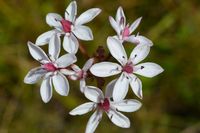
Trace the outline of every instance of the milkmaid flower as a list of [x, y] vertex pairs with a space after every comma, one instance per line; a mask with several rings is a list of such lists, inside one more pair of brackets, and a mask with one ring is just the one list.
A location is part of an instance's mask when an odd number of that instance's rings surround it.
[[102, 118], [103, 114], [103, 112], [105, 112], [111, 121], [116, 125], [122, 128], [129, 128], [130, 126], [130, 121], [126, 116], [119, 112], [119, 111], [126, 112], [132, 112], [136, 111], [140, 108], [142, 104], [138, 101], [133, 99], [127, 100], [121, 100], [117, 102], [114, 102], [112, 99], [113, 83], [115, 82], [111, 81], [107, 86], [105, 96], [103, 94], [101, 90], [100, 89], [93, 86], [86, 86], [84, 92], [85, 97], [91, 101], [83, 104], [77, 107], [70, 112], [70, 115], [82, 115], [87, 113], [93, 110], [95, 110], [95, 111], [90, 118], [87, 124], [87, 126], [85, 132], [86, 133], [93, 133], [96, 129]]
[[88, 71], [93, 64], [94, 62], [94, 58], [90, 58], [84, 65], [82, 69], [80, 68], [78, 67], [80, 66], [74, 65], [76, 64], [71, 65], [71, 67], [75, 73], [71, 75], [69, 75], [69, 78], [73, 80], [79, 80], [80, 82], [80, 89], [82, 93], [84, 90], [85, 85], [86, 87], [86, 81], [85, 81], [88, 75]]
[[133, 50], [131, 54], [129, 59], [127, 59], [127, 55], [123, 46], [119, 40], [115, 38], [111, 37], [108, 37], [107, 41], [107, 45], [109, 50], [111, 54], [120, 64], [109, 62], [102, 62], [94, 64], [90, 69], [91, 73], [99, 77], [107, 77], [121, 73], [120, 77], [118, 78], [114, 87], [113, 93], [113, 97], [114, 101], [119, 101], [125, 98], [126, 95], [128, 91], [129, 85], [129, 83], [131, 87], [136, 96], [142, 99], [142, 84], [140, 79], [135, 76], [135, 74], [138, 74], [147, 77], [153, 77], [163, 72], [163, 68], [157, 64], [150, 62], [149, 62], [138, 64], [140, 62], [149, 54], [150, 48], [149, 46], [145, 45], [137, 45]]
[[49, 58], [42, 49], [36, 45], [28, 41], [28, 45], [29, 51], [32, 57], [36, 60], [40, 62], [41, 66], [35, 68], [29, 71], [25, 78], [24, 77], [24, 82], [28, 84], [33, 84], [37, 82], [41, 79], [43, 78], [40, 89], [40, 92], [42, 100], [46, 103], [51, 99], [52, 95], [52, 91], [53, 85], [56, 91], [56, 92], [63, 96], [67, 96], [69, 92], [69, 84], [67, 79], [64, 75], [64, 74], [68, 75], [73, 74], [73, 71], [68, 70], [67, 67], [76, 62], [76, 56], [73, 54], [66, 54], [60, 57], [59, 58], [60, 50], [60, 37], [56, 35], [51, 38], [49, 44], [49, 48], [48, 50]]
[[56, 13], [51, 13], [47, 14], [46, 19], [47, 24], [50, 26], [56, 28], [52, 30], [44, 33], [38, 37], [35, 44], [39, 46], [47, 44], [49, 40], [53, 35], [58, 34], [64, 35], [63, 46], [63, 47], [67, 52], [72, 53], [76, 53], [78, 49], [79, 45], [77, 38], [83, 40], [90, 41], [88, 40], [93, 40], [93, 35], [91, 30], [89, 27], [82, 25], [89, 22], [95, 18], [101, 11], [99, 8], [93, 8], [88, 10], [83, 13], [77, 18], [76, 19], [77, 13], [77, 5], [76, 1], [72, 1], [66, 9], [65, 14], [65, 18]]
[[132, 34], [139, 25], [142, 18], [142, 17], [139, 18], [130, 25], [128, 24], [126, 24], [126, 18], [123, 10], [122, 7], [119, 7], [117, 11], [115, 19], [114, 18], [110, 16], [109, 19], [111, 25], [116, 32], [117, 34], [117, 36], [113, 36], [118, 39], [123, 43], [124, 41], [129, 42], [136, 44], [142, 44], [146, 45], [151, 46], [153, 45], [152, 41], [147, 38], [143, 36], [138, 34], [136, 35], [132, 35]]

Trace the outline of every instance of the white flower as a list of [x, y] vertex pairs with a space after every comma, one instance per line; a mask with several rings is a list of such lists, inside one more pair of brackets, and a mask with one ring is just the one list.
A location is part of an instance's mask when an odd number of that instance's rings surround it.
[[70, 115], [82, 115], [87, 113], [93, 110], [95, 110], [95, 111], [88, 121], [85, 133], [93, 133], [96, 129], [98, 125], [102, 118], [103, 112], [105, 112], [108, 116], [111, 121], [116, 125], [123, 128], [129, 128], [130, 126], [130, 121], [126, 116], [119, 112], [119, 111], [126, 112], [133, 112], [137, 110], [141, 107], [142, 104], [138, 101], [133, 99], [127, 100], [123, 100], [116, 102], [115, 102], [111, 100], [114, 83], [114, 81], [111, 81], [106, 88], [106, 90], [105, 97], [100, 89], [92, 86], [86, 86], [85, 88], [84, 95], [85, 95], [87, 99], [91, 100], [91, 102], [88, 102], [81, 105], [77, 107], [70, 112]]
[[122, 7], [119, 7], [117, 11], [115, 21], [114, 18], [110, 16], [109, 19], [109, 20], [111, 24], [111, 25], [116, 32], [117, 32], [117, 36], [114, 36], [114, 37], [119, 39], [122, 42], [126, 41], [129, 42], [137, 44], [142, 44], [146, 45], [151, 46], [153, 45], [152, 41], [143, 36], [139, 35], [140, 34], [135, 35], [131, 35], [133, 32], [139, 25], [142, 18], [142, 17], [139, 18], [134, 22], [130, 25], [128, 24], [126, 24], [126, 18], [123, 10]]
[[96, 76], [102, 77], [106, 77], [114, 75], [121, 73], [121, 75], [116, 82], [115, 87], [114, 85], [113, 97], [114, 101], [119, 101], [125, 98], [126, 95], [128, 91], [129, 85], [130, 84], [133, 91], [139, 98], [142, 98], [142, 84], [139, 78], [138, 78], [133, 74], [138, 74], [147, 77], [153, 77], [163, 72], [163, 68], [157, 64], [149, 62], [138, 64], [141, 61], [146, 58], [150, 50], [150, 47], [146, 45], [137, 45], [133, 50], [131, 54], [129, 59], [127, 59], [127, 55], [125, 51], [123, 46], [119, 40], [112, 37], [108, 37], [107, 42], [108, 47], [110, 52], [112, 55], [120, 64], [108, 62], [103, 62], [95, 64], [90, 68], [91, 73], [95, 75]]
[[69, 91], [69, 84], [67, 79], [63, 74], [69, 75], [74, 73], [73, 72], [65, 68], [72, 64], [76, 62], [76, 56], [73, 54], [66, 54], [62, 56], [59, 59], [60, 47], [60, 38], [56, 35], [50, 39], [48, 53], [49, 55], [49, 59], [48, 57], [43, 50], [39, 47], [30, 42], [28, 42], [28, 46], [30, 53], [33, 58], [41, 63], [41, 66], [30, 70], [24, 79], [24, 82], [28, 84], [32, 84], [36, 83], [39, 79], [43, 78], [43, 80], [40, 88], [40, 92], [42, 100], [46, 103], [51, 99], [52, 95], [52, 83], [57, 93], [61, 94], [59, 95], [67, 96]]
[[89, 27], [82, 25], [89, 22], [95, 18], [101, 11], [99, 8], [93, 8], [88, 10], [83, 13], [77, 18], [76, 19], [77, 11], [77, 5], [76, 1], [72, 1], [66, 9], [65, 14], [65, 18], [61, 18], [63, 17], [58, 14], [54, 13], [51, 13], [47, 14], [46, 19], [47, 24], [50, 26], [55, 28], [55, 29], [44, 33], [38, 37], [35, 44], [39, 46], [47, 44], [50, 38], [55, 34], [60, 34], [65, 35], [64, 37], [63, 46], [66, 51], [70, 53], [76, 53], [78, 49], [79, 45], [77, 38], [83, 40], [93, 40], [93, 35], [91, 30]]
[[70, 79], [75, 80], [80, 80], [80, 89], [82, 93], [84, 90], [85, 85], [86, 87], [86, 83], [85, 79], [86, 79], [88, 75], [88, 71], [94, 62], [94, 58], [90, 58], [84, 65], [82, 69], [81, 69], [76, 65], [75, 64], [71, 65], [71, 67], [75, 72], [74, 74], [69, 76]]

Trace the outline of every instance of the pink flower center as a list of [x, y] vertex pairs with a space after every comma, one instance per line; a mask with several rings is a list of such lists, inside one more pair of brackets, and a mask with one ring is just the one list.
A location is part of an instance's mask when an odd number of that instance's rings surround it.
[[134, 70], [132, 64], [127, 64], [123, 67], [122, 71], [126, 72], [127, 73], [133, 73]]
[[57, 69], [54, 65], [53, 63], [47, 63], [43, 65], [43, 66], [45, 70], [53, 72], [57, 70]]
[[126, 26], [123, 31], [122, 34], [123, 39], [124, 38], [129, 36], [130, 35], [130, 31], [128, 26]]
[[82, 70], [78, 72], [77, 71], [77, 75], [79, 80], [85, 78], [86, 78], [87, 74], [87, 73]]
[[69, 21], [64, 19], [62, 20], [61, 21], [61, 22], [64, 32], [68, 33], [71, 32], [71, 27], [72, 23]]
[[105, 98], [103, 102], [104, 103], [98, 103], [98, 107], [103, 110], [107, 112], [108, 110], [109, 112], [110, 107], [110, 103], [108, 99], [109, 98]]

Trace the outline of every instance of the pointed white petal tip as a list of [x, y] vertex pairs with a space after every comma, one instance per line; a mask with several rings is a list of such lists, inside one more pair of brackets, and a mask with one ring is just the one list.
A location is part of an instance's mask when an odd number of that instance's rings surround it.
[[73, 32], [77, 38], [81, 40], [90, 41], [94, 39], [92, 31], [89, 27], [81, 25], [77, 25], [77, 27], [76, 25], [73, 31]]
[[123, 7], [121, 6], [119, 6], [118, 9], [119, 10], [123, 11]]
[[87, 60], [82, 69], [82, 70], [87, 71], [90, 69], [93, 64], [95, 60], [94, 58], [91, 58]]
[[96, 103], [99, 103], [100, 101], [100, 100], [104, 99], [104, 96], [102, 92], [99, 88], [92, 86], [87, 86], [85, 87], [84, 88], [84, 94], [86, 98]]
[[115, 110], [110, 110], [107, 114], [109, 118], [113, 123], [114, 124], [117, 126], [121, 127], [122, 128], [130, 128], [130, 121], [126, 116], [119, 112]]
[[110, 62], [99, 62], [101, 63], [97, 63], [93, 65], [90, 69], [90, 72], [94, 75], [100, 77], [107, 77], [119, 74], [121, 72], [122, 68], [119, 64]]
[[69, 114], [74, 116], [77, 115], [82, 115], [87, 113], [91, 111], [95, 108], [95, 103], [91, 102], [86, 102], [88, 103], [85, 103], [81, 105], [80, 105], [71, 111], [70, 110]]
[[91, 21], [98, 15], [99, 15], [99, 14], [101, 11], [101, 9], [97, 8], [93, 8], [89, 9], [81, 14], [76, 20], [75, 23], [75, 25], [82, 25]]
[[40, 88], [40, 93], [42, 100], [44, 103], [48, 103], [50, 100], [52, 96], [52, 86], [51, 79], [49, 78], [47, 78], [43, 80]]
[[56, 34], [56, 30], [50, 30], [52, 31], [48, 31], [42, 34], [37, 38], [35, 43], [37, 46], [41, 46], [45, 45], [49, 43], [51, 37], [55, 34]]
[[119, 102], [113, 104], [113, 105], [116, 109], [116, 110], [124, 112], [134, 112], [140, 109], [142, 105], [140, 101], [133, 99], [126, 99], [124, 100], [123, 100]]
[[60, 14], [54, 13], [48, 13], [46, 16], [46, 22], [49, 26], [56, 27], [60, 27], [61, 25], [60, 21], [63, 19], [62, 16], [58, 15]]
[[31, 55], [34, 59], [42, 63], [49, 61], [49, 59], [43, 50], [38, 46], [29, 41], [28, 42], [28, 48]]
[[151, 78], [155, 76], [156, 76], [164, 71], [164, 69], [159, 65], [155, 63], [149, 62], [145, 62], [147, 63], [142, 63], [135, 66], [137, 70], [133, 73], [135, 73], [140, 75], [143, 76]]
[[53, 79], [53, 84], [56, 91], [56, 92], [62, 96], [68, 96], [69, 90], [69, 83], [67, 79], [64, 75], [60, 74], [56, 74], [58, 75], [54, 75], [52, 79]]
[[40, 67], [36, 67], [38, 68], [34, 68], [30, 70], [27, 74], [24, 79], [24, 83], [29, 84], [34, 84], [39, 80], [46, 74], [46, 70], [45, 70]]
[[117, 102], [118, 102], [124, 99], [126, 96], [128, 92], [129, 86], [129, 82], [126, 76], [122, 73], [121, 75], [116, 82], [114, 86], [113, 93], [113, 100]]
[[143, 16], [142, 16], [137, 19], [140, 21], [143, 19]]
[[107, 40], [107, 45], [110, 52], [113, 57], [119, 62], [123, 65], [127, 63], [127, 55], [125, 50], [121, 42], [117, 39], [113, 37], [108, 37]]

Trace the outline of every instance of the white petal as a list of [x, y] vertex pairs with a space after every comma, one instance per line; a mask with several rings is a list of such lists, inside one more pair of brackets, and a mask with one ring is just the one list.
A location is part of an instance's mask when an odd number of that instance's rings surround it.
[[78, 78], [76, 74], [72, 74], [74, 75], [70, 75], [67, 77], [71, 80], [75, 80], [74, 81], [79, 79], [79, 76]]
[[65, 68], [63, 69], [58, 70], [63, 74], [66, 75], [71, 75], [75, 74], [75, 72], [71, 70], [69, 70]]
[[126, 116], [121, 113], [111, 109], [110, 111], [109, 109], [109, 112], [107, 114], [111, 121], [116, 125], [123, 128], [129, 128], [130, 126], [130, 121]]
[[76, 56], [73, 54], [66, 54], [64, 55], [57, 59], [59, 60], [56, 60], [56, 63], [59, 68], [63, 68], [68, 66], [76, 62], [77, 60]]
[[50, 59], [53, 61], [55, 61], [58, 57], [60, 53], [61, 42], [60, 37], [59, 35], [53, 35], [50, 40], [49, 45], [49, 49], [48, 50]]
[[115, 31], [116, 31], [119, 36], [120, 33], [120, 28], [118, 24], [114, 19], [113, 17], [109, 16], [109, 20], [111, 25]]
[[101, 9], [97, 8], [94, 8], [90, 9], [81, 14], [76, 20], [75, 23], [77, 25], [81, 25], [89, 22], [95, 18], [101, 11]]
[[130, 30], [130, 34], [138, 27], [141, 21], [142, 17], [139, 18], [132, 23], [129, 29]]
[[134, 75], [132, 74], [130, 74], [129, 77], [130, 84], [133, 91], [135, 95], [141, 99], [143, 98], [142, 89], [142, 84], [141, 80]]
[[65, 14], [65, 19], [70, 21], [73, 22], [74, 22], [75, 19], [77, 14], [77, 5], [76, 1], [72, 1], [68, 6], [66, 9]]
[[60, 22], [63, 18], [58, 14], [56, 13], [48, 13], [46, 17], [46, 23], [50, 26], [57, 27], [61, 27], [62, 26]]
[[36, 67], [38, 68], [31, 69], [25, 77], [24, 79], [24, 83], [29, 84], [33, 84], [37, 82], [38, 80], [42, 78], [42, 76], [43, 76], [48, 72], [46, 70], [40, 67]]
[[107, 41], [107, 45], [109, 50], [113, 57], [117, 60], [123, 65], [127, 63], [127, 55], [123, 46], [118, 39], [116, 39], [112, 37], [108, 37]]
[[97, 110], [97, 112], [96, 110], [90, 118], [87, 124], [86, 130], [85, 133], [94, 133], [94, 132], [96, 129], [98, 125], [102, 118], [102, 114], [104, 114], [102, 112]]
[[71, 115], [82, 115], [87, 113], [91, 111], [95, 108], [95, 103], [91, 102], [86, 102], [88, 103], [85, 103], [77, 107], [68, 113]]
[[150, 77], [150, 78], [155, 76], [163, 72], [165, 70], [159, 65], [154, 63], [148, 62], [147, 63], [143, 63], [136, 66], [135, 67], [136, 71], [133, 72], [135, 73], [146, 77]]
[[94, 58], [91, 58], [88, 60], [87, 61], [84, 65], [82, 69], [82, 70], [86, 72], [89, 68], [90, 69], [94, 62]]
[[146, 58], [150, 51], [150, 47], [146, 45], [137, 45], [133, 50], [130, 56], [130, 58], [133, 64], [136, 64], [140, 62]]
[[47, 56], [43, 50], [39, 47], [30, 42], [28, 42], [28, 45], [29, 51], [32, 57], [36, 60], [42, 63], [45, 63], [49, 61], [49, 60]]
[[116, 63], [106, 62], [100, 62], [102, 63], [97, 63], [93, 65], [90, 69], [91, 73], [96, 76], [101, 77], [107, 77], [115, 75], [120, 73], [122, 69], [121, 66]]
[[99, 88], [92, 86], [86, 86], [84, 89], [84, 94], [86, 97], [87, 98], [92, 101], [96, 103], [99, 103], [100, 101], [100, 100], [104, 99], [104, 96], [102, 92]]
[[116, 83], [117, 79], [112, 80], [111, 83], [110, 81], [106, 87], [105, 97], [108, 98], [114, 97], [113, 96], [113, 90]]
[[58, 93], [63, 96], [67, 96], [69, 92], [69, 84], [67, 79], [64, 75], [57, 73], [59, 74], [57, 74], [52, 77], [53, 79], [53, 84], [56, 91]]
[[120, 23], [122, 17], [123, 19], [124, 17], [124, 24], [123, 24], [125, 27], [126, 19], [126, 18], [122, 7], [119, 7], [117, 11], [116, 18], [117, 23]]
[[64, 50], [68, 52], [69, 53], [73, 53], [73, 54], [77, 53], [79, 45], [79, 43], [76, 37], [72, 34], [68, 36], [66, 35], [64, 36], [63, 45]]
[[133, 112], [139, 109], [141, 106], [142, 105], [141, 102], [137, 101], [139, 100], [129, 99], [131, 100], [125, 100], [112, 104], [117, 110], [124, 112]]
[[79, 68], [80, 67], [75, 64], [72, 64], [71, 66], [72, 70], [75, 70], [73, 71], [77, 72], [82, 70]]
[[36, 40], [35, 44], [39, 46], [42, 46], [49, 43], [50, 39], [53, 35], [57, 33], [56, 30], [50, 30], [52, 31], [48, 31], [40, 35]]
[[139, 35], [135, 36], [136, 35], [133, 35], [129, 36], [126, 40], [126, 41], [139, 45], [143, 45], [152, 46], [153, 44], [153, 42], [147, 38], [143, 36]]
[[72, 31], [75, 35], [76, 37], [82, 40], [87, 40], [85, 41], [93, 40], [93, 36], [92, 32], [90, 28], [86, 26], [78, 25], [80, 26], [75, 26], [73, 31]]
[[50, 77], [45, 79], [44, 79], [41, 85], [40, 90], [40, 94], [42, 99], [45, 103], [49, 102], [52, 96], [52, 87], [51, 78]]
[[83, 92], [84, 92], [85, 86], [86, 88], [86, 83], [85, 79], [81, 79], [80, 82], [80, 91]]
[[129, 85], [129, 81], [127, 76], [126, 76], [123, 72], [117, 81], [114, 87], [113, 94], [113, 100], [116, 101], [120, 101], [124, 99], [127, 94]]

